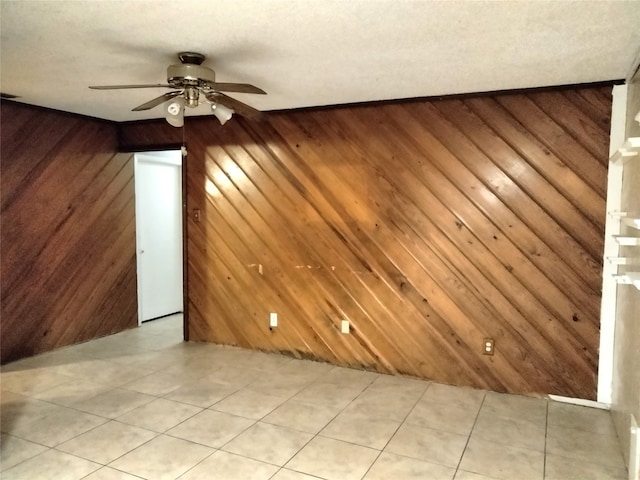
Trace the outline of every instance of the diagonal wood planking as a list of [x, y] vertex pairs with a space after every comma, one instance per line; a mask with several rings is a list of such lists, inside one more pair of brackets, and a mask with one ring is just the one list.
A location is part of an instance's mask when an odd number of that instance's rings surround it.
[[115, 126], [106, 122], [6, 102], [2, 102], [2, 192], [1, 213], [2, 257], [1, 300], [2, 310], [1, 333], [3, 362], [113, 333], [137, 325], [133, 167], [132, 154], [119, 154]]
[[[589, 87], [276, 113], [260, 124], [236, 119], [221, 128], [213, 118], [187, 119], [184, 135], [189, 153], [187, 164], [187, 210], [201, 209], [201, 222], [188, 218], [188, 302], [190, 338], [274, 351], [351, 366], [419, 376], [442, 382], [519, 393], [548, 393], [595, 399], [599, 333], [599, 311], [611, 87]], [[124, 127], [122, 138], [131, 144], [162, 143], [161, 126], [148, 125]], [[481, 355], [482, 340], [487, 336], [496, 339], [495, 356]], [[279, 313], [278, 329], [268, 329], [269, 311]], [[351, 335], [339, 333], [342, 319], [351, 321]]]

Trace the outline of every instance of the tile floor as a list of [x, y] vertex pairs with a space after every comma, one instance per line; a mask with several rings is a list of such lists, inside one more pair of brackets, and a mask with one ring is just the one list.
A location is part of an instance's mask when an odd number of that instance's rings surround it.
[[600, 480], [628, 478], [609, 412], [528, 397], [500, 394], [401, 377], [394, 377], [229, 347], [181, 342], [181, 315], [146, 323], [140, 328], [5, 365], [1, 374], [1, 477], [6, 480], [68, 479], [107, 480], [161, 479], [308, 480], [396, 479], [471, 480]]

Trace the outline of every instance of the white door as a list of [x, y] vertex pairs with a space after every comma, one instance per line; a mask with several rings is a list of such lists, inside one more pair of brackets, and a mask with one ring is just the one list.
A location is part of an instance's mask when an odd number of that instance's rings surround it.
[[182, 216], [182, 155], [180, 151], [168, 152], [151, 152], [135, 155], [135, 185], [138, 298], [139, 323], [156, 318], [183, 311], [183, 277]]

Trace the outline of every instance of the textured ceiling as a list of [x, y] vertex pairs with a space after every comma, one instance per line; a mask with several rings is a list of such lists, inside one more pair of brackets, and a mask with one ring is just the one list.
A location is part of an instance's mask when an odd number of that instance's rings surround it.
[[[177, 52], [198, 51], [208, 56], [205, 64], [215, 69], [218, 81], [248, 82], [267, 90], [268, 96], [231, 95], [262, 110], [282, 109], [347, 103], [615, 80], [627, 77], [640, 48], [640, 1], [500, 1], [300, 0], [119, 1], [1, 0], [0, 59], [2, 92], [19, 95], [21, 102], [118, 121], [163, 117], [161, 107], [145, 112], [130, 112], [133, 107], [164, 93], [164, 89], [105, 91], [88, 90], [88, 85], [147, 83], [165, 83], [167, 65], [177, 62]], [[203, 106], [187, 114], [202, 114], [210, 112]]]

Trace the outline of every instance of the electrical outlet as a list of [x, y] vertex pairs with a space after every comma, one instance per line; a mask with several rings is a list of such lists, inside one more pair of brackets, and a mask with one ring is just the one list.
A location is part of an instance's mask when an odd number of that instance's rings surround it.
[[494, 353], [494, 349], [495, 343], [494, 339], [490, 338], [487, 338], [483, 339], [483, 354], [486, 355], [493, 355]]
[[341, 332], [344, 334], [349, 334], [350, 332], [350, 325], [348, 320], [342, 320], [341, 325]]
[[276, 312], [271, 312], [270, 315], [269, 320], [269, 324], [270, 328], [276, 328], [278, 325], [278, 317]]

